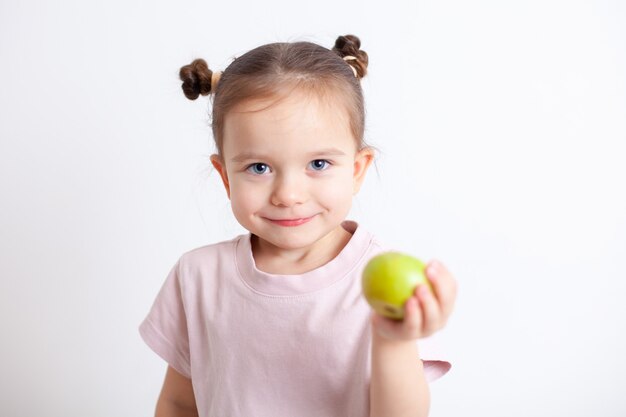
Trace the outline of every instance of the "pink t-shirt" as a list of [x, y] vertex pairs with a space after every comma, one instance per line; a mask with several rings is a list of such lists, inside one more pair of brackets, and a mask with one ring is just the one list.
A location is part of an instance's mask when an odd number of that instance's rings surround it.
[[[361, 272], [368, 260], [384, 250], [376, 239], [353, 221], [345, 221], [342, 226], [354, 235], [340, 253], [327, 264], [301, 275], [277, 275], [257, 270], [252, 253], [249, 233], [230, 240], [197, 248], [182, 255], [170, 272], [148, 315], [138, 329], [148, 345], [172, 367], [192, 380], [199, 415], [205, 417], [308, 417], [365, 417], [369, 415], [369, 392], [371, 333], [369, 318], [372, 311], [361, 293]], [[417, 341], [428, 382], [436, 379], [449, 371], [450, 363], [441, 359], [433, 349], [432, 337]]]

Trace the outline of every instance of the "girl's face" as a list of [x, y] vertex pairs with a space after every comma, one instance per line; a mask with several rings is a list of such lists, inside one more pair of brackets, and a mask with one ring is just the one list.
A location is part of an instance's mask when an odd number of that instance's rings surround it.
[[338, 229], [350, 211], [353, 195], [357, 193], [374, 154], [369, 148], [357, 152], [357, 144], [350, 130], [346, 112], [342, 105], [329, 105], [333, 100], [321, 101], [315, 95], [296, 90], [282, 100], [254, 100], [240, 104], [227, 114], [224, 121], [223, 156], [213, 155], [211, 159], [215, 168], [219, 171], [229, 197], [234, 215], [242, 226], [271, 246], [285, 250], [314, 249], [316, 244], [329, 244], [327, 237], [339, 236]]

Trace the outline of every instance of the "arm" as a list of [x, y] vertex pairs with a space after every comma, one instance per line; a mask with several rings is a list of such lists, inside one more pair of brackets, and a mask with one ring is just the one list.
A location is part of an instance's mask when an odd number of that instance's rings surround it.
[[430, 395], [429, 388], [424, 375], [422, 362], [419, 356], [417, 346], [413, 341], [394, 341], [383, 338], [374, 331], [372, 342], [372, 371], [370, 385], [370, 417], [397, 416], [424, 417], [428, 415], [430, 403]]
[[187, 378], [175, 370], [170, 365], [168, 367], [163, 386], [157, 402], [155, 417], [198, 417], [198, 413], [197, 409], [191, 380]]
[[392, 320], [373, 313], [371, 317], [372, 331], [370, 396], [370, 417], [428, 417], [430, 405], [430, 393], [415, 340], [426, 337], [443, 328], [452, 311], [456, 295], [456, 282], [450, 273], [439, 262], [431, 262], [426, 271], [427, 276], [433, 287], [433, 293], [424, 284], [417, 287], [413, 296], [406, 302], [404, 319], [400, 321]]

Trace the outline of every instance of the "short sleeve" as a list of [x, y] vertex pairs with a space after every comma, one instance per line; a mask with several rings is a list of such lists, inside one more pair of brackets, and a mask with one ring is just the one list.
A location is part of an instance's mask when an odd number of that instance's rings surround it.
[[180, 268], [180, 258], [169, 273], [156, 298], [147, 316], [139, 327], [139, 333], [147, 345], [177, 371], [187, 377], [191, 379], [190, 364], [189, 341], [187, 323], [182, 292]]
[[417, 340], [418, 350], [424, 366], [424, 373], [428, 382], [432, 382], [440, 378], [448, 372], [451, 368], [451, 364], [441, 346], [438, 342], [436, 336], [432, 336]]

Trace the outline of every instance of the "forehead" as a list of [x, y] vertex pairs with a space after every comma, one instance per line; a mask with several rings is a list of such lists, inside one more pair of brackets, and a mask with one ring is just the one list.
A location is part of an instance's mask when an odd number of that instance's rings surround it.
[[266, 98], [248, 100], [238, 104], [229, 111], [224, 120], [224, 135], [223, 150], [226, 158], [238, 152], [252, 148], [260, 148], [268, 152], [294, 153], [299, 150], [306, 152], [319, 148], [336, 147], [351, 152], [356, 149], [357, 142], [352, 133], [347, 109], [343, 101], [339, 97], [323, 96], [300, 90], [294, 90], [288, 94]]

